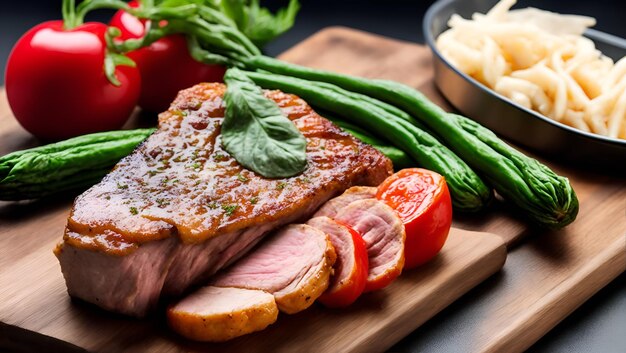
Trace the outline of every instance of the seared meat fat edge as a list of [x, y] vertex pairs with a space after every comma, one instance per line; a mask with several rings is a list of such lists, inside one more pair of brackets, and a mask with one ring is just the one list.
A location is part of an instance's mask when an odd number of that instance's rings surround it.
[[265, 291], [234, 288], [209, 287], [201, 288], [174, 305], [170, 306], [167, 312], [168, 323], [172, 329], [187, 338], [198, 341], [220, 342], [261, 330], [274, 323], [277, 319], [279, 311], [273, 296]]
[[353, 185], [377, 185], [392, 173], [391, 162], [375, 149], [357, 140], [314, 112], [304, 101], [295, 96], [277, 91], [265, 92], [297, 126], [307, 140], [307, 169], [298, 176], [281, 179], [266, 179], [240, 166], [221, 146], [219, 133], [224, 114], [223, 94], [227, 88], [222, 84], [204, 83], [180, 92], [168, 111], [160, 114], [158, 130], [131, 154], [119, 162], [109, 175], [77, 198], [72, 209], [62, 242], [55, 248], [70, 294], [110, 310], [141, 317], [156, 303], [161, 295], [178, 295], [243, 255], [267, 233], [280, 226], [307, 218], [324, 202]]

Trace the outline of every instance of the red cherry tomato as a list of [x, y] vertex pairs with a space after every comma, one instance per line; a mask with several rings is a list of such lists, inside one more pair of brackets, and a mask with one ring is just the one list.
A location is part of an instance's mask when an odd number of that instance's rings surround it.
[[39, 138], [46, 140], [58, 140], [88, 133], [118, 129], [125, 123], [137, 103], [140, 87], [140, 77], [137, 68], [125, 66], [117, 66], [116, 75], [121, 84], [118, 88], [110, 83], [105, 75], [104, 68], [105, 45], [104, 36], [107, 26], [100, 23], [86, 23], [70, 30], [64, 30], [62, 21], [49, 21], [36, 26], [24, 34], [15, 45], [8, 59], [6, 70], [6, 90], [9, 103], [16, 118], [25, 129]]
[[[353, 266], [349, 275], [340, 282], [334, 281], [326, 292], [318, 299], [323, 305], [333, 308], [345, 307], [355, 302], [363, 292], [365, 288], [368, 276], [369, 264], [366, 243], [358, 232], [345, 223], [335, 220], [335, 222], [348, 231], [350, 239], [345, 239], [341, 242], [345, 244], [353, 243], [352, 253], [348, 255], [348, 259], [351, 258]], [[334, 240], [331, 236], [331, 242]]]
[[405, 269], [414, 268], [429, 261], [441, 250], [448, 236], [452, 220], [452, 205], [449, 191], [444, 177], [432, 171], [416, 168], [402, 170], [389, 177], [378, 187], [377, 198], [386, 203], [397, 211], [405, 226], [406, 233], [405, 256]]
[[[181, 35], [170, 35], [159, 40], [146, 47], [128, 53], [129, 57], [135, 61], [140, 71], [142, 79], [141, 95], [139, 101], [139, 106], [148, 111], [159, 112], [166, 110], [174, 99], [179, 91], [201, 82], [222, 82], [226, 68], [218, 65], [208, 65], [197, 62], [189, 55], [186, 39]], [[111, 26], [118, 27], [122, 33], [119, 39], [129, 39], [141, 37], [145, 30], [145, 23], [126, 12], [119, 10], [110, 21]], [[128, 4], [132, 7], [138, 7], [137, 1], [132, 1]]]

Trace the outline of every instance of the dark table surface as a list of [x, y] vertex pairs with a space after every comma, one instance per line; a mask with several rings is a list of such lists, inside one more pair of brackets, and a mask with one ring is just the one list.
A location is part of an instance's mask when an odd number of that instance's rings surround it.
[[[366, 0], [335, 1], [329, 0], [301, 0], [303, 6], [297, 22], [292, 30], [264, 48], [269, 55], [277, 55], [324, 27], [338, 25], [356, 28], [395, 38], [422, 43], [421, 19], [432, 1]], [[547, 352], [610, 352], [622, 353], [626, 351], [626, 275], [622, 274], [531, 347], [530, 351]], [[458, 352], [461, 341], [467, 339], [465, 327], [471, 326], [477, 311], [496, 278], [491, 278], [480, 285], [389, 350], [395, 352]], [[25, 31], [39, 22], [59, 18], [61, 0], [31, 0], [27, 1], [3, 1], [0, 10], [0, 67], [4, 68], [12, 46]], [[599, 19], [595, 29], [626, 38], [624, 19], [626, 12], [626, 1], [619, 0], [569, 1], [545, 0], [518, 1], [521, 6], [532, 6], [557, 12], [589, 15]], [[107, 11], [93, 15], [92, 19], [106, 21], [110, 15]], [[287, 1], [266, 0], [261, 2], [273, 8]], [[4, 69], [0, 77], [0, 86], [4, 81]]]

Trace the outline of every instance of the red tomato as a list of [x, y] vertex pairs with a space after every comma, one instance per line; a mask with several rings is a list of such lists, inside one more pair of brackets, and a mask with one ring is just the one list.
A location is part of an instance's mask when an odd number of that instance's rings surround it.
[[[368, 261], [368, 255], [365, 242], [359, 233], [347, 224], [335, 220], [336, 223], [348, 230], [351, 239], [347, 239], [342, 242], [346, 243], [350, 242], [354, 244], [353, 253], [349, 255], [353, 260], [354, 265], [349, 276], [339, 283], [335, 281], [323, 295], [318, 299], [323, 305], [333, 308], [345, 307], [355, 302], [358, 297], [362, 294], [365, 288], [368, 275], [369, 264]], [[338, 260], [340, 255], [338, 253]]]
[[[145, 110], [159, 112], [166, 110], [174, 99], [179, 91], [201, 82], [222, 82], [226, 68], [218, 65], [207, 65], [196, 61], [189, 55], [186, 39], [181, 35], [170, 35], [159, 40], [144, 48], [128, 53], [129, 57], [135, 61], [140, 71], [142, 79], [141, 93], [138, 104]], [[145, 27], [144, 22], [121, 10], [115, 14], [110, 23], [111, 26], [118, 27], [122, 33], [120, 39], [138, 38], [144, 35]], [[137, 1], [132, 1], [128, 4], [132, 7], [138, 7]]]
[[444, 177], [432, 171], [416, 168], [402, 170], [389, 177], [378, 187], [377, 198], [386, 203], [397, 211], [405, 226], [406, 233], [405, 256], [405, 269], [414, 268], [429, 261], [441, 250], [448, 236], [452, 220], [452, 205], [449, 191]]
[[9, 103], [16, 118], [25, 129], [39, 138], [46, 140], [58, 140], [88, 133], [118, 129], [123, 125], [130, 115], [138, 100], [140, 85], [140, 78], [138, 69], [126, 66], [118, 66], [115, 73], [121, 84], [118, 88], [110, 83], [105, 75], [104, 66], [105, 45], [104, 36], [107, 26], [100, 23], [86, 23], [70, 30], [64, 30], [62, 21], [49, 21], [36, 26], [24, 34], [14, 46], [8, 60], [6, 70], [6, 90]]

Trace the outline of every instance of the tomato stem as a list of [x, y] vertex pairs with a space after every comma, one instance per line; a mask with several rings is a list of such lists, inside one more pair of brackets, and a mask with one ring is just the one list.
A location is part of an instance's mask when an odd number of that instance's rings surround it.
[[124, 53], [142, 48], [148, 46], [154, 42], [175, 32], [173, 30], [170, 26], [154, 27], [149, 21], [146, 26], [146, 33], [140, 38], [127, 39], [123, 41], [117, 41], [113, 39], [121, 34], [115, 27], [109, 27], [105, 39], [107, 46], [109, 49], [118, 53]]
[[201, 47], [196, 36], [192, 35], [188, 35], [187, 38], [188, 49], [190, 54], [193, 59], [199, 62], [210, 65], [215, 64], [220, 65], [224, 65], [230, 67], [236, 66], [244, 68], [244, 66], [238, 62], [232, 60], [225, 56], [218, 54], [210, 52], [206, 50]]
[[121, 33], [110, 26], [105, 35], [106, 46], [104, 68], [107, 79], [115, 86], [119, 87], [120, 83], [115, 73], [117, 65], [134, 65], [133, 61], [122, 54], [148, 45], [165, 36], [176, 33], [186, 34], [188, 41], [188, 45], [191, 56], [197, 61], [209, 64], [216, 64], [230, 66], [244, 66], [240, 62], [249, 57], [261, 54], [259, 49], [218, 11], [205, 4], [201, 4], [194, 1], [182, 2], [177, 6], [165, 6], [155, 5], [155, 0], [139, 0], [140, 7], [131, 7], [123, 0], [85, 0], [77, 6], [75, 0], [63, 0], [63, 9], [64, 27], [69, 30], [83, 23], [86, 15], [92, 10], [101, 9], [115, 9], [122, 10], [138, 18], [148, 20], [145, 34], [140, 38], [122, 41], [114, 40]]
[[126, 66], [135, 67], [136, 65], [134, 61], [128, 57], [117, 52], [117, 48], [114, 42], [114, 38], [120, 35], [121, 33], [120, 29], [110, 26], [105, 34], [105, 39], [107, 46], [105, 53], [104, 66], [104, 71], [109, 82], [115, 86], [119, 87], [121, 83], [117, 77], [115, 71], [117, 66]]
[[[75, 9], [74, 22], [74, 26], [82, 24], [87, 13], [93, 10], [100, 9], [113, 9], [129, 11], [129, 7], [130, 8], [126, 2], [119, 0], [85, 0]], [[74, 0], [70, 0], [73, 7]]]
[[76, 22], [76, 15], [75, 0], [63, 0], [62, 5], [62, 14], [64, 26], [64, 29], [68, 30], [73, 29], [76, 25], [75, 20]]

